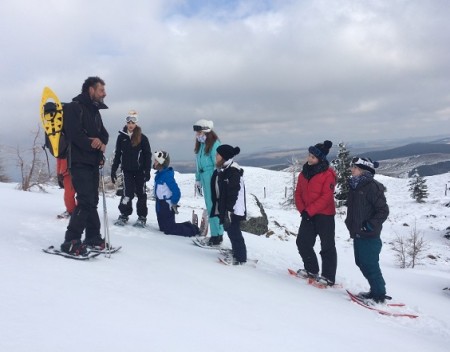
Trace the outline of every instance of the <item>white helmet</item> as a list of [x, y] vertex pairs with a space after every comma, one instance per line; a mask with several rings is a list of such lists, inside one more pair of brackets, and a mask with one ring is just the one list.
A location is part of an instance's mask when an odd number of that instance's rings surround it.
[[207, 132], [211, 132], [213, 128], [213, 121], [209, 120], [201, 119], [194, 124], [193, 129], [193, 130], [197, 132], [200, 131]]

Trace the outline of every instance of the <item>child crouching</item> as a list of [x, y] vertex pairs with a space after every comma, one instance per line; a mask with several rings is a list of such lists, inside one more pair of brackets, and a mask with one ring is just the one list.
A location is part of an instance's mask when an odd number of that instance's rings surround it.
[[216, 162], [216, 169], [213, 174], [211, 182], [212, 199], [213, 203], [212, 209], [210, 217], [219, 217], [220, 224], [223, 224], [231, 242], [233, 257], [229, 258], [230, 264], [237, 265], [244, 264], [247, 260], [247, 254], [245, 242], [240, 227], [240, 221], [245, 220], [246, 216], [246, 211], [245, 188], [243, 178], [243, 170], [233, 159], [240, 151], [239, 147], [234, 147], [224, 144], [217, 147]]
[[155, 180], [154, 191], [156, 200], [155, 205], [158, 224], [161, 231], [168, 235], [174, 235], [188, 237], [195, 236], [200, 233], [198, 226], [188, 221], [181, 223], [175, 223], [175, 214], [178, 214], [178, 205], [181, 195], [180, 190], [175, 180], [173, 168], [169, 166], [170, 162], [170, 158], [168, 153], [164, 151], [156, 151], [154, 154], [154, 161], [153, 168], [157, 171], [155, 175]]

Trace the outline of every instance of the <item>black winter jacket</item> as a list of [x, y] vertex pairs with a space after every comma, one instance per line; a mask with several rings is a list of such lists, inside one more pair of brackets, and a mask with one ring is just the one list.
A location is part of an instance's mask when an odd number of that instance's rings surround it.
[[70, 143], [69, 156], [70, 165], [78, 163], [78, 164], [99, 165], [103, 158], [103, 151], [91, 147], [91, 138], [99, 138], [103, 144], [108, 144], [109, 136], [103, 124], [99, 109], [107, 109], [108, 107], [102, 103], [95, 104], [90, 98], [88, 94], [81, 94], [74, 98], [72, 102], [64, 105], [64, 131], [68, 141]]
[[244, 170], [236, 163], [232, 162], [229, 166], [224, 169], [214, 171], [211, 179], [212, 203], [213, 203], [210, 217], [218, 216], [221, 224], [223, 224], [226, 216], [228, 216], [228, 212], [232, 212], [241, 220], [246, 220], [246, 210], [245, 187], [242, 178]]
[[[355, 190], [350, 187], [347, 202], [347, 206], [348, 208], [345, 223], [350, 233], [351, 238], [359, 237], [362, 238], [373, 238], [380, 237], [382, 225], [389, 215], [389, 210], [384, 193], [385, 187], [380, 183], [373, 179], [363, 179], [357, 186]], [[362, 229], [364, 221], [369, 222], [372, 231], [365, 231]]]
[[[149, 141], [145, 135], [141, 133], [141, 143], [133, 147], [131, 143], [131, 139], [127, 132], [127, 127], [125, 126], [121, 132], [120, 130], [117, 139], [115, 153], [112, 169], [115, 172], [121, 163], [122, 170], [128, 171], [141, 171], [149, 175], [150, 173], [152, 157], [151, 156], [151, 149]], [[140, 132], [140, 127], [136, 125], [135, 130]]]

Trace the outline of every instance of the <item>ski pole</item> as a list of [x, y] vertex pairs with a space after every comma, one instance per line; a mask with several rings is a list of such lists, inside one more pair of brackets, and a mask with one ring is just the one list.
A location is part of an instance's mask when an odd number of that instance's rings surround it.
[[104, 222], [104, 226], [105, 242], [106, 250], [105, 257], [111, 258], [110, 245], [110, 236], [109, 229], [107, 212], [106, 201], [105, 188], [104, 177], [103, 166], [101, 166], [100, 169], [101, 180], [102, 186], [103, 204]]

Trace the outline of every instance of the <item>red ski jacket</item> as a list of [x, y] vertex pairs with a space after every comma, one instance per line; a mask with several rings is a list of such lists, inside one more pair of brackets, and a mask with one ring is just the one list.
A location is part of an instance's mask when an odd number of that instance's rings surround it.
[[327, 215], [335, 215], [336, 211], [335, 209], [334, 194], [336, 179], [336, 172], [331, 168], [328, 169], [315, 175], [308, 181], [301, 172], [299, 176], [295, 193], [295, 201], [297, 209], [300, 213], [306, 210], [310, 217], [318, 214]]

